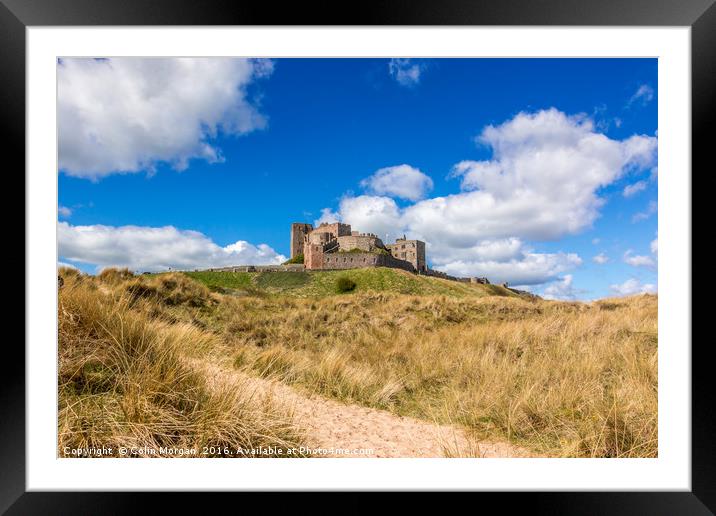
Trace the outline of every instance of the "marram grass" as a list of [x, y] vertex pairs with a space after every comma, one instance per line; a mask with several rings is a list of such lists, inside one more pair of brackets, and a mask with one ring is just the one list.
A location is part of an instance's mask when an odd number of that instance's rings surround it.
[[[545, 457], [653, 457], [657, 455], [657, 297], [648, 295], [586, 303], [572, 303], [527, 299], [514, 295], [495, 296], [480, 285], [449, 285], [445, 280], [391, 276], [383, 272], [348, 271], [357, 287], [349, 293], [337, 294], [332, 273], [284, 286], [221, 295], [180, 274], [143, 276], [119, 280], [109, 272], [104, 279], [70, 275], [60, 293], [60, 441], [76, 443], [132, 441], [156, 444], [163, 442], [300, 442], [299, 431], [275, 407], [254, 411], [240, 409], [250, 403], [250, 393], [211, 393], [200, 373], [183, 367], [182, 357], [206, 353], [250, 375], [271, 378], [342, 401], [464, 427], [478, 439], [508, 441]], [[246, 275], [235, 286], [256, 286], [255, 279]]]

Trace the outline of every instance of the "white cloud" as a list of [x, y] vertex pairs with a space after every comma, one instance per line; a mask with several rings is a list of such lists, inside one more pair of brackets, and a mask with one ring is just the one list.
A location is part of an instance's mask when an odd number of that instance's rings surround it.
[[637, 278], [631, 278], [620, 284], [614, 284], [610, 286], [611, 291], [617, 295], [624, 296], [647, 293], [652, 294], [656, 294], [658, 288], [653, 284], [642, 284]]
[[634, 255], [632, 250], [627, 250], [623, 258], [625, 263], [635, 267], [654, 267], [655, 263], [653, 259], [649, 256], [645, 255]]
[[627, 198], [631, 197], [641, 191], [645, 190], [647, 186], [647, 182], [642, 180], [632, 184], [626, 186], [623, 191], [623, 196]]
[[431, 178], [419, 170], [404, 163], [403, 165], [388, 167], [380, 169], [371, 176], [361, 181], [361, 186], [365, 188], [370, 193], [378, 195], [385, 195], [415, 201], [422, 199], [433, 187], [433, 182]]
[[654, 97], [654, 91], [652, 87], [647, 84], [644, 84], [639, 86], [637, 90], [628, 101], [627, 105], [630, 106], [638, 101], [641, 105], [645, 105], [652, 101]]
[[78, 270], [78, 268], [72, 264], [60, 261], [58, 261], [57, 264], [57, 268], [68, 268], [76, 270]]
[[401, 85], [409, 87], [416, 86], [420, 81], [422, 72], [425, 70], [425, 66], [410, 59], [402, 58], [394, 58], [389, 61], [388, 66], [390, 75]]
[[392, 241], [401, 234], [402, 223], [400, 210], [395, 201], [388, 197], [382, 197], [363, 195], [355, 197], [345, 197], [340, 201], [338, 212], [333, 212], [328, 209], [322, 210], [322, 217], [315, 223], [340, 221], [350, 224], [357, 230], [364, 232], [370, 232], [375, 234], [385, 241]]
[[224, 247], [220, 247], [200, 232], [178, 229], [172, 226], [158, 227], [128, 226], [117, 227], [100, 225], [82, 226], [74, 226], [64, 222], [58, 222], [58, 230], [59, 256], [65, 259], [94, 265], [99, 269], [109, 266], [127, 267], [133, 270], [154, 271], [171, 269], [187, 269], [215, 267], [246, 264], [277, 264], [287, 260], [284, 256], [277, 253], [266, 244], [253, 245], [245, 241], [240, 241]]
[[571, 274], [567, 274], [558, 281], [551, 284], [545, 288], [542, 295], [545, 299], [556, 300], [574, 300], [581, 291], [574, 288], [573, 283], [573, 277]]
[[655, 238], [650, 244], [650, 249], [653, 254], [658, 254], [658, 238]]
[[217, 134], [240, 135], [265, 127], [266, 120], [247, 96], [246, 87], [257, 78], [269, 75], [273, 66], [270, 61], [233, 58], [122, 58], [102, 59], [74, 58], [61, 60], [58, 65], [58, 124], [59, 168], [68, 175], [96, 180], [112, 173], [132, 173], [144, 170], [153, 171], [159, 162], [167, 163], [177, 170], [186, 168], [190, 159], [202, 159], [212, 163], [222, 160], [220, 149], [210, 142]]
[[72, 209], [69, 208], [64, 206], [59, 206], [58, 209], [58, 215], [63, 218], [69, 218], [72, 214]]
[[658, 206], [656, 201], [651, 200], [647, 207], [644, 211], [636, 213], [632, 217], [632, 223], [636, 223], [641, 221], [646, 220], [658, 211]]
[[608, 256], [607, 256], [602, 252], [592, 258], [593, 262], [602, 265], [602, 264], [606, 264], [609, 260]]
[[[429, 260], [439, 269], [453, 274], [476, 275], [505, 279], [512, 283], [534, 284], [552, 280], [582, 262], [578, 256], [570, 253], [540, 254], [525, 248], [522, 242], [552, 240], [584, 230], [598, 217], [600, 208], [605, 201], [598, 196], [598, 190], [620, 178], [626, 171], [652, 167], [656, 160], [657, 139], [653, 137], [636, 135], [620, 141], [595, 132], [591, 121], [583, 116], [569, 116], [555, 109], [531, 113], [521, 113], [500, 126], [487, 126], [478, 139], [493, 149], [493, 155], [490, 161], [462, 161], [455, 166], [451, 175], [461, 178], [462, 193], [416, 201], [401, 210], [391, 198], [368, 195], [343, 198], [336, 212], [326, 212], [362, 231], [371, 231], [389, 239], [403, 234], [426, 241]], [[519, 243], [512, 255], [499, 260], [480, 257], [481, 250], [497, 245], [508, 246], [505, 242]]]
[[[474, 260], [482, 262], [491, 261], [501, 262], [518, 259], [522, 259], [529, 250], [525, 250], [523, 242], [519, 239], [513, 237], [499, 240], [484, 240], [471, 247], [461, 249], [457, 248], [452, 250], [449, 257], [443, 257], [445, 264], [457, 259], [462, 260]], [[438, 251], [438, 262], [440, 262], [440, 254]]]
[[415, 209], [433, 212], [432, 216], [449, 216], [448, 210], [459, 210], [459, 227], [453, 228], [462, 232], [466, 222], [486, 237], [510, 235], [540, 240], [554, 239], [567, 234], [573, 234], [591, 225], [604, 201], [597, 194], [598, 189], [616, 180], [628, 169], [652, 165], [656, 158], [656, 137], [634, 136], [622, 141], [614, 140], [593, 131], [592, 121], [581, 116], [568, 116], [554, 109], [529, 114], [522, 113], [498, 127], [488, 126], [478, 140], [494, 149], [491, 161], [464, 161], [454, 166], [453, 175], [461, 177], [464, 193], [421, 203]]
[[[515, 257], [502, 261], [495, 259], [482, 259], [478, 256], [470, 260], [456, 260], [446, 257], [449, 255], [440, 255], [434, 260], [436, 269], [457, 276], [471, 276], [486, 277], [493, 283], [507, 282], [511, 284], [530, 285], [536, 285], [552, 281], [558, 278], [560, 274], [581, 265], [582, 261], [578, 255], [571, 253], [535, 253], [523, 250]], [[441, 264], [442, 260], [447, 263]]]
[[592, 242], [593, 245], [598, 245], [601, 241], [601, 239], [599, 238], [593, 238], [591, 242]]
[[321, 215], [318, 219], [314, 221], [314, 226], [318, 226], [323, 223], [331, 223], [340, 222], [340, 215], [334, 212], [329, 208], [323, 208], [321, 211]]

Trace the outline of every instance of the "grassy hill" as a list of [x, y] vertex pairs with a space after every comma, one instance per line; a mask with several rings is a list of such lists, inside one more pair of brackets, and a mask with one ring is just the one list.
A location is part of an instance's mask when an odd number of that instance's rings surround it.
[[[59, 448], [110, 445], [180, 446], [282, 444], [303, 443], [306, 437], [284, 409], [254, 398], [250, 384], [233, 384], [217, 373], [215, 367], [290, 384], [302, 392], [462, 428], [479, 440], [505, 441], [533, 451], [536, 455], [558, 457], [656, 457], [658, 452], [658, 297], [645, 295], [583, 303], [527, 299], [499, 286], [467, 284], [413, 275], [390, 269], [371, 269], [301, 273], [168, 273], [136, 276], [125, 270], [108, 270], [94, 277], [69, 269], [59, 269], [64, 282], [59, 292]], [[357, 283], [353, 292], [337, 295], [337, 279], [346, 276]]]
[[419, 276], [400, 270], [380, 267], [337, 271], [283, 272], [213, 272], [205, 271], [184, 273], [190, 277], [199, 281], [211, 289], [219, 292], [239, 294], [278, 293], [299, 297], [320, 297], [338, 295], [337, 280], [341, 277], [348, 277], [357, 285], [353, 291], [340, 295], [352, 295], [362, 292], [390, 292], [413, 295], [442, 295], [450, 297], [520, 296], [511, 290], [497, 285], [470, 284], [431, 277]]

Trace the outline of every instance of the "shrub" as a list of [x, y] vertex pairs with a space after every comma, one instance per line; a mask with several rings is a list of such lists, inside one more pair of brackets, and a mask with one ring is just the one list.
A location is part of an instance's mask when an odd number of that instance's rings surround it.
[[355, 290], [356, 284], [353, 280], [346, 276], [340, 276], [337, 280], [336, 285], [338, 292], [349, 292]]
[[301, 252], [295, 256], [284, 262], [285, 265], [290, 264], [303, 264], [304, 262], [304, 256]]

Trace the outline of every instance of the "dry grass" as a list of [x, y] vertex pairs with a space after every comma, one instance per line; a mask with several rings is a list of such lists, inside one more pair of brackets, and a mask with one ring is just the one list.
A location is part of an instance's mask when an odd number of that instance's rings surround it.
[[113, 268], [112, 267], [103, 269], [97, 276], [97, 279], [101, 282], [115, 285], [120, 283], [134, 278], [134, 274], [127, 268]]
[[225, 299], [204, 321], [221, 333], [228, 353], [233, 353], [236, 366], [266, 377], [275, 377], [337, 399], [437, 421], [464, 425], [480, 438], [503, 438], [543, 455], [590, 457], [652, 457], [657, 455], [657, 297], [643, 296], [585, 304], [501, 298], [458, 299], [445, 297], [374, 294], [311, 300], [272, 298]]
[[[247, 386], [210, 383], [206, 377], [192, 367], [189, 358], [199, 356], [219, 346], [215, 336], [187, 322], [167, 322], [156, 317], [162, 306], [204, 306], [211, 301], [205, 288], [180, 275], [148, 280], [127, 279], [122, 271], [104, 272], [96, 279], [61, 269], [65, 282], [59, 293], [59, 383], [58, 452], [63, 457], [65, 448], [92, 448], [111, 447], [115, 457], [119, 447], [155, 450], [165, 447], [171, 449], [164, 456], [181, 455], [185, 449], [196, 449], [199, 456], [221, 456], [225, 447], [231, 451], [270, 446], [288, 448], [302, 445], [302, 437], [288, 413], [269, 400], [254, 398], [254, 393]], [[110, 290], [106, 284], [117, 286]]]
[[[587, 457], [653, 457], [657, 455], [657, 297], [651, 296], [611, 299], [589, 304], [529, 300], [516, 297], [463, 297], [366, 291], [308, 299], [283, 294], [234, 296], [215, 294], [189, 279], [171, 275], [137, 277], [117, 284], [79, 277], [67, 282], [60, 299], [61, 402], [60, 437], [71, 443], [82, 443], [132, 439], [156, 445], [165, 441], [208, 442], [255, 438], [276, 441], [294, 439], [291, 426], [275, 416], [240, 410], [227, 416], [226, 409], [247, 406], [242, 393], [226, 393], [213, 400], [196, 374], [181, 368], [177, 355], [210, 352], [247, 373], [277, 379], [332, 398], [469, 429], [475, 440], [507, 440], [540, 456]], [[235, 435], [226, 428], [242, 428]], [[467, 455], [481, 455], [478, 447]]]

